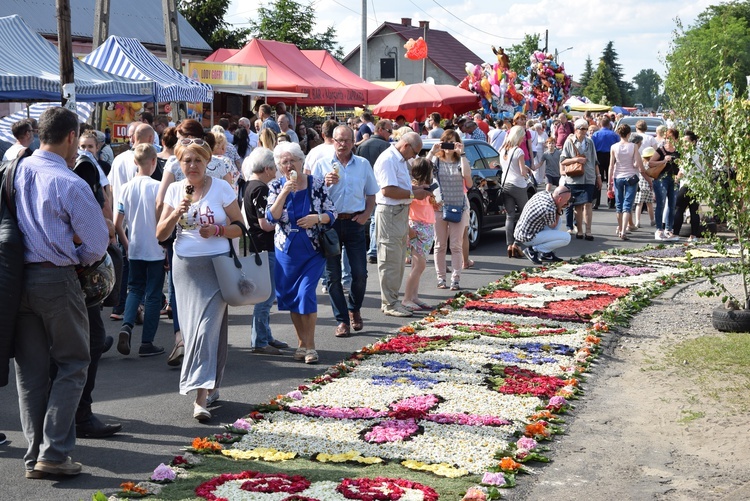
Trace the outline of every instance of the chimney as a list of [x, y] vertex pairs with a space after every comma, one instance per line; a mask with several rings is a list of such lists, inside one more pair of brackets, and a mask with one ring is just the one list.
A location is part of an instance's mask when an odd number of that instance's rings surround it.
[[411, 27], [412, 25], [412, 19], [410, 18], [401, 18], [401, 24], [404, 26]]
[[429, 30], [429, 21], [419, 21], [419, 25], [420, 29], [425, 30]]

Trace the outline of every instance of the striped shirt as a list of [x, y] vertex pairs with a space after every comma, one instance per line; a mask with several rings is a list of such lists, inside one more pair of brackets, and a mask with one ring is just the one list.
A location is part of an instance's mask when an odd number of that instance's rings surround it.
[[538, 233], [546, 227], [554, 227], [557, 220], [557, 213], [558, 209], [551, 193], [544, 191], [534, 195], [525, 205], [514, 232], [514, 238], [520, 242], [528, 242], [534, 239]]
[[[62, 157], [49, 151], [37, 150], [31, 156], [19, 162], [15, 180], [17, 213], [19, 227], [23, 235], [26, 263], [50, 262], [57, 266], [90, 265], [103, 257], [109, 242], [109, 233], [101, 209], [88, 185], [69, 168]], [[77, 248], [73, 241], [74, 234], [83, 242]]]

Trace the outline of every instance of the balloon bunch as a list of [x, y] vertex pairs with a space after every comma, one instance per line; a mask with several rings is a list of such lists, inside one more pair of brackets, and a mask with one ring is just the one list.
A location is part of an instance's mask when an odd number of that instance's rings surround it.
[[518, 78], [517, 74], [509, 68], [507, 57], [504, 53], [502, 48], [496, 52], [499, 61], [493, 64], [485, 63], [478, 65], [466, 63], [465, 68], [467, 75], [459, 85], [463, 89], [471, 91], [478, 95], [485, 113], [495, 118], [508, 118], [523, 107], [524, 97], [521, 92], [521, 84], [516, 82]]
[[565, 73], [564, 65], [556, 62], [553, 55], [544, 53], [536, 50], [530, 57], [529, 75], [530, 73], [529, 84], [530, 88], [524, 94], [528, 93], [528, 98], [534, 110], [539, 106], [545, 107], [550, 115], [560, 111], [570, 91], [571, 79], [569, 75]]
[[405, 57], [411, 60], [421, 60], [426, 58], [428, 54], [428, 49], [427, 45], [425, 41], [421, 36], [416, 41], [411, 38], [408, 40], [404, 46], [406, 50]]

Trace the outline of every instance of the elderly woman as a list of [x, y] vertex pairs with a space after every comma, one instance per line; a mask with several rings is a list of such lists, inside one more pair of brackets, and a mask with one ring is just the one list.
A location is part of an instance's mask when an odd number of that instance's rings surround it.
[[164, 241], [176, 229], [172, 269], [174, 286], [178, 292], [177, 300], [184, 347], [184, 353], [179, 390], [181, 395], [196, 390], [193, 417], [200, 421], [206, 421], [212, 417], [207, 407], [217, 400], [227, 356], [227, 305], [222, 296], [212, 262], [213, 257], [228, 254], [231, 239], [242, 235], [242, 217], [234, 191], [225, 180], [213, 178], [207, 174], [207, 166], [211, 160], [211, 148], [204, 140], [184, 138], [177, 143], [176, 154], [184, 178], [169, 186], [164, 201], [161, 217], [157, 227], [157, 238]]
[[289, 310], [298, 338], [298, 347], [294, 354], [294, 360], [303, 360], [308, 364], [318, 363], [319, 358], [315, 348], [314, 334], [317, 317], [316, 285], [323, 273], [326, 261], [321, 249], [320, 236], [325, 227], [331, 227], [337, 214], [323, 181], [303, 173], [304, 155], [297, 143], [285, 142], [278, 144], [274, 150], [274, 160], [283, 177], [270, 183], [266, 219], [276, 225], [274, 241], [276, 252], [275, 282], [278, 310]]
[[509, 130], [500, 151], [500, 162], [502, 181], [501, 189], [504, 197], [504, 203], [507, 216], [505, 227], [506, 231], [507, 257], [523, 257], [522, 251], [514, 237], [516, 224], [528, 200], [527, 188], [528, 184], [527, 178], [531, 171], [526, 162], [525, 154], [522, 147], [526, 140], [526, 131], [524, 126], [516, 125]]
[[[434, 165], [440, 192], [440, 202], [435, 215], [435, 230], [434, 261], [437, 278], [437, 287], [441, 289], [447, 288], [446, 279], [446, 262], [447, 244], [450, 239], [452, 265], [451, 290], [460, 290], [459, 282], [463, 265], [463, 233], [469, 222], [469, 205], [466, 193], [467, 187], [472, 185], [471, 168], [464, 152], [464, 146], [458, 133], [454, 130], [446, 130], [442, 135], [439, 142], [435, 143], [426, 156]], [[445, 221], [442, 216], [442, 204], [463, 207], [463, 212], [460, 222], [456, 223]]]
[[[587, 134], [589, 125], [585, 119], [580, 118], [574, 122], [574, 133], [565, 138], [560, 159], [560, 167], [561, 175], [566, 175], [565, 184], [571, 191], [572, 196], [575, 200], [575, 217], [577, 230], [576, 239], [594, 240], [592, 229], [592, 202], [595, 189], [600, 190], [602, 182], [600, 172], [596, 165], [596, 153], [593, 141]], [[564, 174], [566, 167], [573, 167], [576, 164], [583, 164], [583, 174], [572, 176]], [[583, 233], [584, 223], [586, 228], [585, 234]]]
[[608, 184], [609, 190], [614, 190], [617, 222], [618, 226], [617, 233], [621, 240], [629, 240], [626, 234], [631, 224], [631, 211], [634, 203], [639, 181], [638, 172], [642, 174], [646, 180], [650, 181], [645, 169], [636, 144], [628, 141], [632, 130], [628, 124], [623, 124], [618, 127], [616, 132], [620, 137], [620, 141], [611, 146], [608, 176]]

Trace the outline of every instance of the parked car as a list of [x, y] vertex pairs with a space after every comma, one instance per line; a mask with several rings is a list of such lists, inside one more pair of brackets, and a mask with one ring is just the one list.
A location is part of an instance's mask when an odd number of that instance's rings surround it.
[[626, 116], [617, 121], [615, 128], [615, 130], [622, 124], [628, 124], [631, 128], [634, 133], [635, 131], [635, 125], [638, 121], [642, 120], [646, 121], [647, 126], [647, 130], [646, 134], [653, 136], [656, 136], [656, 128], [661, 125], [667, 125], [664, 119], [660, 117], [636, 116]]
[[[499, 158], [499, 152], [486, 142], [472, 139], [464, 139], [466, 156], [472, 168], [473, 185], [468, 191], [467, 195], [469, 202], [469, 239], [470, 249], [475, 249], [479, 243], [482, 233], [505, 225], [506, 213], [504, 206], [498, 204], [498, 197], [502, 180]], [[438, 140], [425, 138], [420, 156], [425, 156]], [[536, 187], [530, 184], [528, 188], [529, 198], [536, 193]]]

